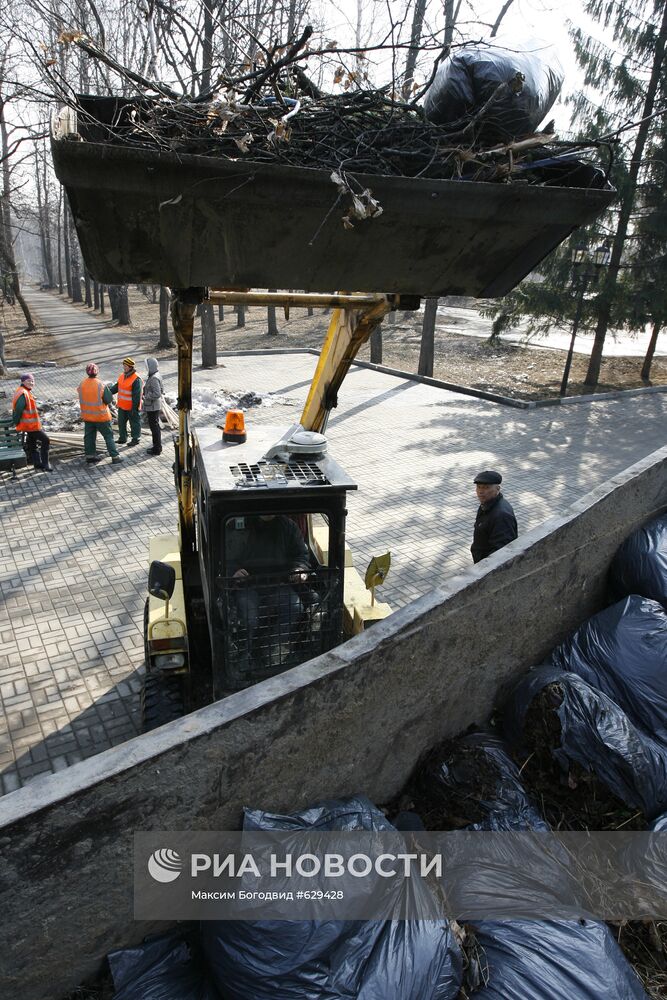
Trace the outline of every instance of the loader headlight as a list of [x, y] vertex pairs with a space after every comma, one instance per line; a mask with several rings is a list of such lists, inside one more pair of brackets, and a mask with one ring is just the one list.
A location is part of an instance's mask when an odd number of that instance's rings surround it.
[[157, 668], [164, 670], [169, 670], [181, 668], [185, 665], [185, 656], [181, 653], [173, 653], [169, 654], [163, 654], [159, 655], [154, 658], [154, 663]]

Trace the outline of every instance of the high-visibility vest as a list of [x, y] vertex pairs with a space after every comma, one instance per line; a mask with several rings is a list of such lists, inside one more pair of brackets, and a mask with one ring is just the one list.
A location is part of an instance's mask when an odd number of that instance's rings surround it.
[[[136, 370], [127, 375], [124, 373], [119, 376], [117, 384], [118, 385], [117, 402], [118, 408], [129, 411], [133, 408], [132, 397], [132, 386], [134, 382], [138, 377]], [[139, 404], [139, 409], [141, 408], [141, 404]]]
[[30, 390], [21, 385], [15, 392], [12, 403], [12, 410], [22, 394], [25, 398], [26, 404], [19, 422], [16, 426], [16, 431], [37, 431], [41, 430], [41, 422], [37, 411], [36, 402]]
[[86, 377], [79, 386], [78, 391], [82, 419], [86, 422], [111, 422], [111, 413], [108, 406], [103, 402], [104, 384], [96, 377]]

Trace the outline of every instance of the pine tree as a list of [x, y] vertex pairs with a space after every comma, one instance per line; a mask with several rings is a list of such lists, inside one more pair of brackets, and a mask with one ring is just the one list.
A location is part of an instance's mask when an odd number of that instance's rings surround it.
[[626, 240], [629, 234], [643, 165], [644, 152], [659, 119], [653, 117], [665, 72], [665, 50], [667, 38], [667, 0], [588, 0], [583, 7], [584, 11], [611, 32], [620, 55], [578, 29], [572, 32], [577, 58], [585, 73], [585, 82], [604, 93], [606, 107], [617, 108], [617, 117], [639, 122], [632, 138], [627, 177], [620, 192], [620, 204], [612, 246], [610, 263], [599, 298], [596, 334], [585, 382], [592, 386], [597, 385], [606, 333], [612, 319], [623, 282], [619, 280]]

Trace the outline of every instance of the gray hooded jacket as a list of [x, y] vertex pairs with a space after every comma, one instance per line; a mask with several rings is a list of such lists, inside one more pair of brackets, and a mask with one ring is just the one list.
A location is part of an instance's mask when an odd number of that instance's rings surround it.
[[163, 387], [161, 378], [158, 371], [158, 361], [154, 358], [146, 358], [146, 364], [148, 375], [143, 390], [143, 407], [145, 411], [150, 412], [159, 411], [161, 408], [161, 401], [163, 394]]

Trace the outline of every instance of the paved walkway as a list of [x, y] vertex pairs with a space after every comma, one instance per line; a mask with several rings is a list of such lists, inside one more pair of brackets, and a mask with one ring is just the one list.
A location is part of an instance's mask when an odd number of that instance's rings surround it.
[[[169, 447], [158, 460], [147, 455], [143, 447], [124, 451], [125, 464], [86, 466], [81, 455], [56, 455], [53, 475], [22, 471], [16, 481], [0, 473], [0, 702], [0, 786], [7, 793], [44, 772], [56, 771], [138, 733], [139, 693], [143, 663], [142, 621], [149, 536], [173, 529], [177, 519]], [[481, 467], [501, 468], [506, 477], [506, 493], [515, 507], [521, 532], [534, 527], [616, 473], [665, 444], [667, 394], [659, 393], [534, 410], [512, 409], [363, 368], [351, 370], [328, 429], [331, 452], [358, 482], [360, 491], [349, 496], [348, 537], [359, 568], [373, 555], [391, 549], [393, 566], [381, 596], [399, 608], [470, 565], [469, 545], [476, 504], [471, 479]], [[248, 433], [257, 424], [274, 424], [282, 430], [299, 415], [316, 362], [312, 354], [223, 357], [216, 371], [195, 370], [194, 388], [277, 395], [282, 405], [257, 406], [247, 412]], [[34, 291], [30, 303], [49, 326], [52, 306], [57, 305], [61, 336], [82, 336], [82, 356], [103, 359], [102, 378], [112, 379], [129, 345], [96, 320], [84, 331], [81, 312]], [[39, 400], [72, 399], [82, 371], [78, 367], [38, 370], [36, 394]], [[175, 362], [162, 364], [166, 393], [176, 393]], [[0, 381], [0, 390], [13, 390], [13, 384]]]

